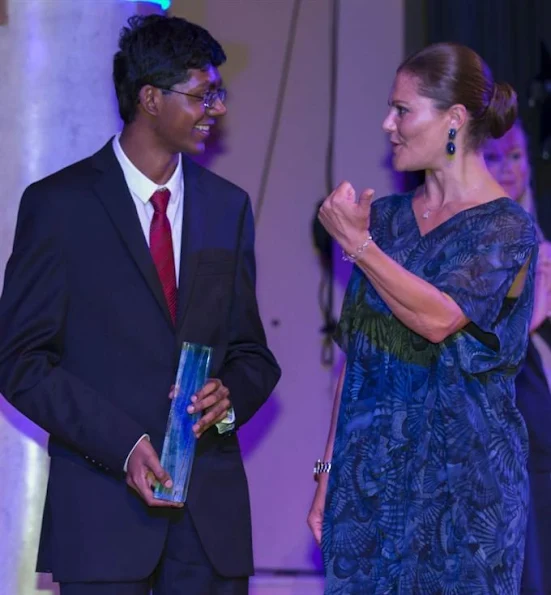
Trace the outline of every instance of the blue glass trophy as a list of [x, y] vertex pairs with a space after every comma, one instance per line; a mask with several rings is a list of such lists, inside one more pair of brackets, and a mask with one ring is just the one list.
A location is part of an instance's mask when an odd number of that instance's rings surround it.
[[199, 413], [188, 414], [187, 408], [191, 403], [191, 397], [203, 387], [209, 375], [213, 348], [198, 344], [183, 342], [172, 401], [168, 419], [160, 462], [162, 466], [169, 474], [173, 482], [173, 487], [167, 488], [158, 482], [154, 490], [155, 498], [183, 504], [186, 500], [192, 468], [196, 442], [196, 438], [192, 430], [193, 425], [201, 418]]

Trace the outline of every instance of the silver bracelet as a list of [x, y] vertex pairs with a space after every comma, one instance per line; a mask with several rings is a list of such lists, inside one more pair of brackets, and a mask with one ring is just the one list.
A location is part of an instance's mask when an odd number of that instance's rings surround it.
[[329, 473], [331, 469], [331, 462], [329, 461], [323, 461], [319, 458], [314, 465], [314, 471], [313, 469], [314, 476], [318, 475], [321, 473]]
[[345, 261], [354, 263], [372, 241], [373, 239], [370, 233], [366, 240], [362, 245], [358, 247], [355, 254], [349, 254], [342, 249], [342, 260]]

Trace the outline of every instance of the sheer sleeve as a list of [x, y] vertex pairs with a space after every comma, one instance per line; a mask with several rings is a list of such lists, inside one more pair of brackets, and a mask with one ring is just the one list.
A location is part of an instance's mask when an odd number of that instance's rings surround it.
[[[489, 371], [499, 364], [518, 368], [525, 355], [534, 296], [534, 281], [538, 247], [535, 229], [531, 220], [520, 207], [515, 206], [500, 214], [477, 219], [464, 233], [460, 241], [444, 248], [441, 256], [428, 265], [439, 268], [430, 281], [453, 300], [471, 322], [454, 339], [457, 343], [460, 365], [467, 372], [475, 374]], [[523, 279], [517, 296], [507, 297], [517, 277]]]
[[493, 333], [500, 316], [506, 307], [505, 300], [514, 282], [524, 265], [528, 265], [525, 286], [532, 272], [530, 265], [537, 257], [537, 241], [534, 227], [528, 216], [520, 217], [510, 213], [504, 213], [497, 216], [489, 217], [479, 220], [480, 228], [476, 231], [472, 230], [452, 247], [446, 246], [441, 256], [445, 257], [439, 272], [432, 277], [431, 283], [454, 300], [468, 319], [486, 333]]

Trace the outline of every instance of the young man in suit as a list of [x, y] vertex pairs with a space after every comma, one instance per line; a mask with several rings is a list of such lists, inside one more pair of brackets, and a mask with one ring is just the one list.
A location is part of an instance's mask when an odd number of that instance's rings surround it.
[[[253, 218], [249, 198], [243, 190], [194, 163], [186, 154], [200, 154], [217, 118], [226, 113], [218, 66], [226, 60], [223, 50], [207, 31], [182, 19], [154, 16], [132, 18], [121, 34], [113, 75], [124, 129], [98, 153], [28, 187], [21, 201], [12, 255], [7, 266], [0, 308], [0, 391], [21, 412], [49, 432], [50, 472], [37, 570], [54, 574], [63, 595], [147, 595], [152, 586], [154, 594], [241, 595], [248, 591], [248, 576], [253, 572], [248, 488], [235, 430], [253, 416], [274, 389], [281, 373], [266, 341], [256, 302]], [[189, 407], [203, 415], [194, 428], [198, 440], [188, 500], [182, 509], [153, 498], [152, 481], [171, 482], [159, 461], [170, 403], [168, 396], [183, 340], [214, 346], [212, 377]]]

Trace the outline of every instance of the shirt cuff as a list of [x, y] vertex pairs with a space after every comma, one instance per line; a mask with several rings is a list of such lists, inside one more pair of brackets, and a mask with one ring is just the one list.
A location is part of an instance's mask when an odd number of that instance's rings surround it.
[[128, 463], [131, 456], [134, 451], [143, 438], [147, 438], [145, 439], [150, 440], [149, 434], [143, 434], [138, 440], [133, 447], [127, 457], [124, 464], [123, 470], [126, 474], [127, 471]]
[[229, 432], [235, 428], [235, 412], [232, 406], [228, 411], [227, 415], [222, 421], [217, 423], [216, 426], [219, 434], [223, 434]]

